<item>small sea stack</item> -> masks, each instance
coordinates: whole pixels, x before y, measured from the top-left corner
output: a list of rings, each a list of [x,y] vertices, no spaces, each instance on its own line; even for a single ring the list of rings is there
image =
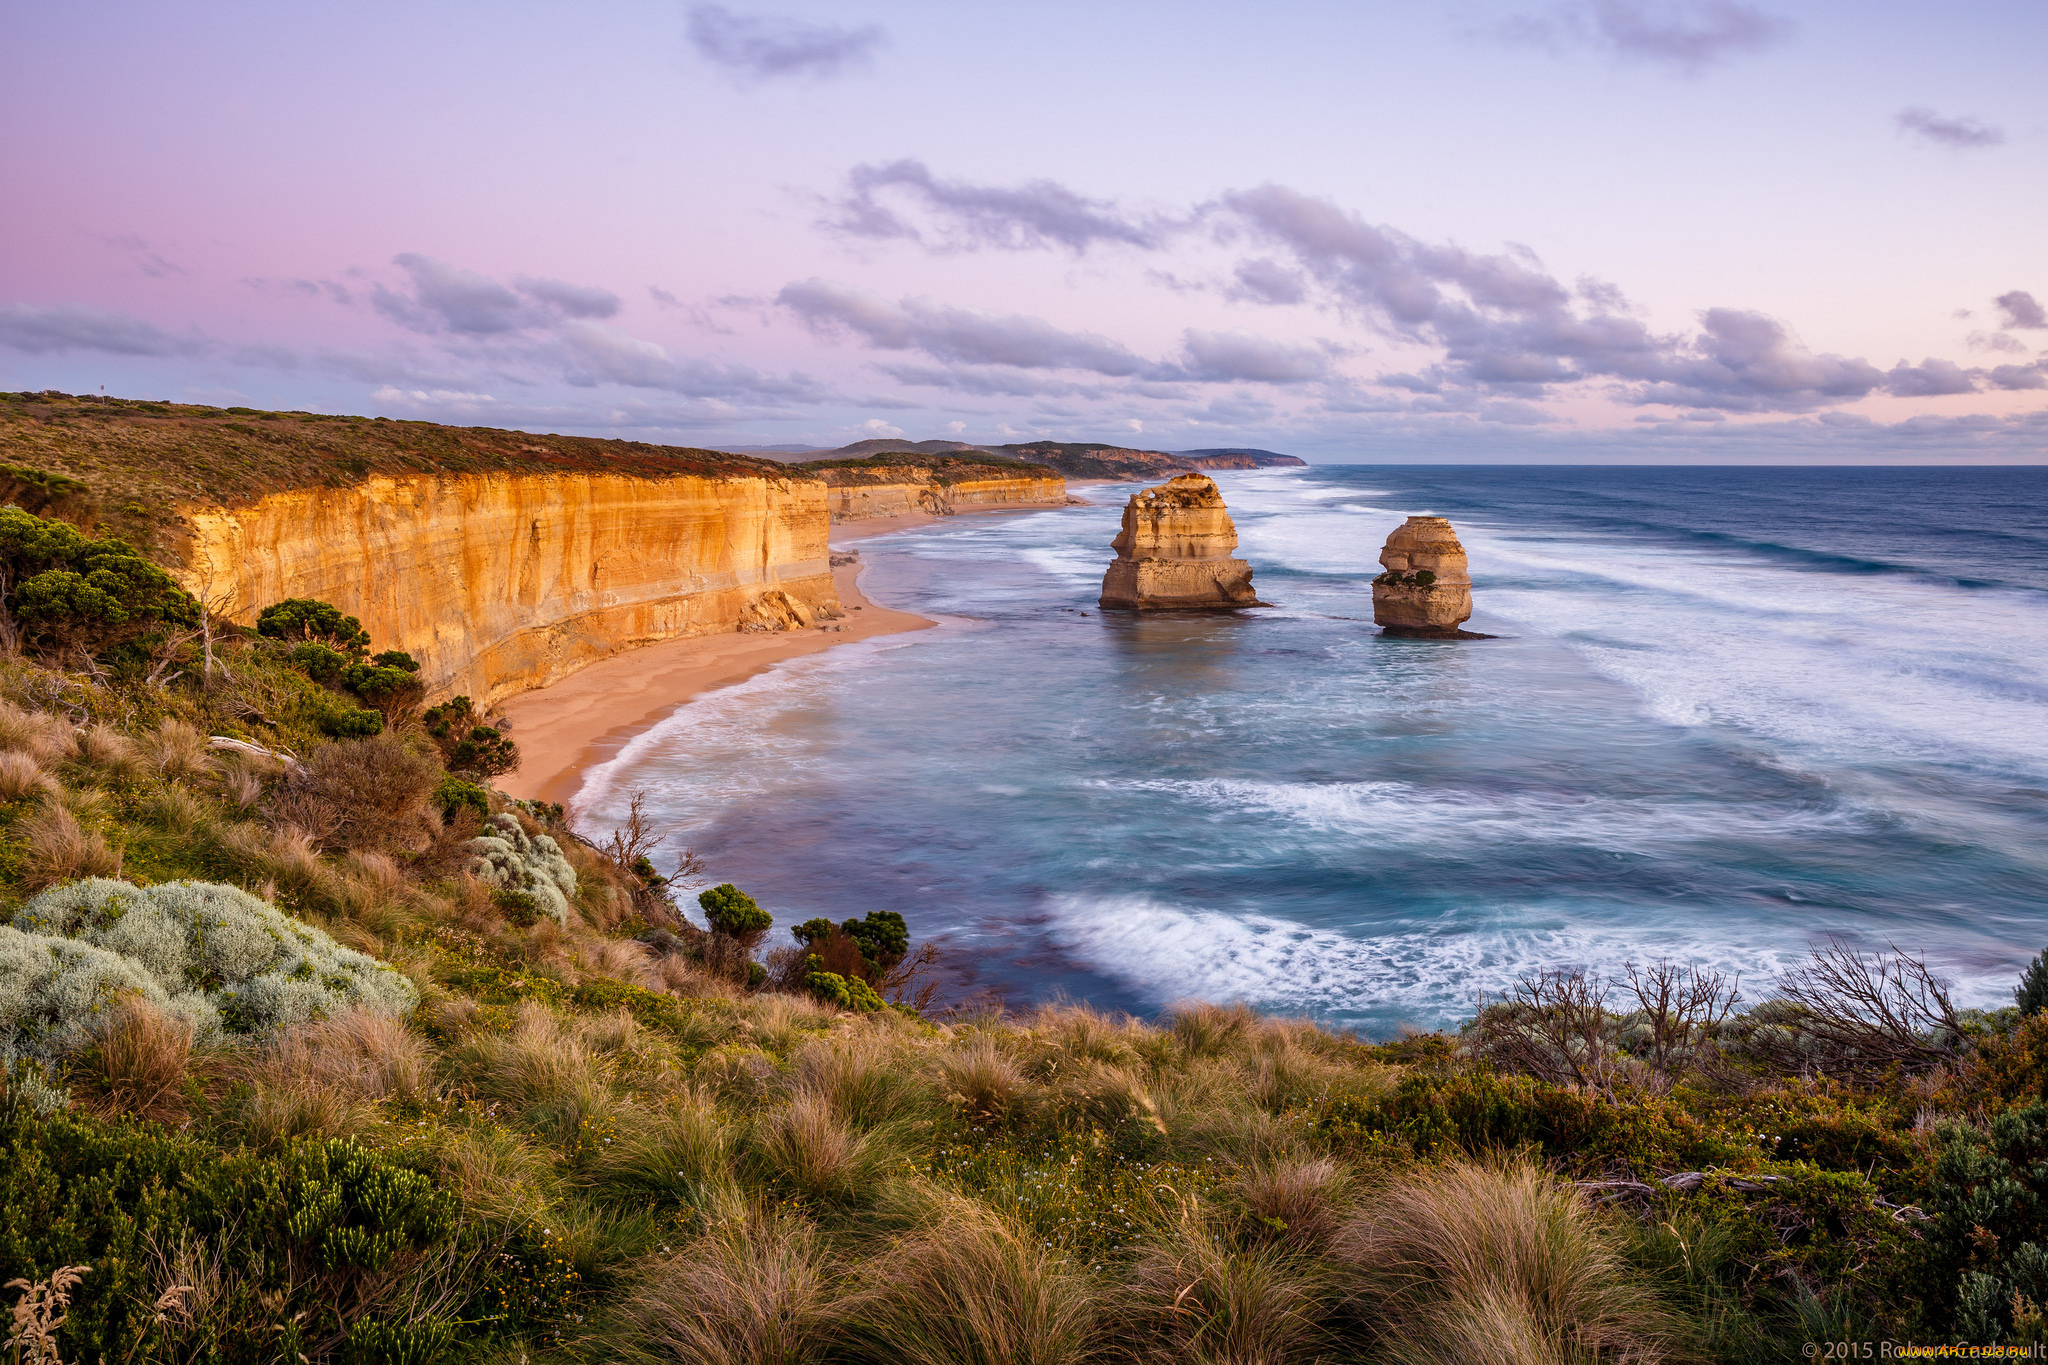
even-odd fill
[[[1238,535],[1216,483],[1204,474],[1185,474],[1131,496],[1124,512],[1121,530],[1111,545],[1118,553],[1106,572],[1099,604],[1104,609],[1139,610],[1212,610],[1262,606],[1251,589],[1252,567],[1235,555]]]
[[[1449,520],[1436,516],[1412,516],[1389,536],[1378,559],[1386,571],[1373,580],[1374,619],[1386,635],[1427,638],[1486,638],[1460,629],[1473,612],[1467,556]]]

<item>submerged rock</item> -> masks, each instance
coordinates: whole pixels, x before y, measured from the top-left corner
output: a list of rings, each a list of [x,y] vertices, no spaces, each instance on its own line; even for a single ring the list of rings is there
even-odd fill
[[[1109,610],[1224,609],[1267,605],[1257,601],[1251,585],[1252,569],[1247,562],[1234,556],[1238,538],[1219,489],[1207,475],[1185,474],[1131,496],[1124,512],[1121,531],[1112,543],[1117,555],[1105,574],[1099,606]]]
[[[1472,637],[1460,628],[1473,611],[1467,557],[1448,519],[1434,516],[1412,516],[1389,536],[1379,558],[1386,571],[1373,580],[1374,620],[1387,634],[1424,637]]]

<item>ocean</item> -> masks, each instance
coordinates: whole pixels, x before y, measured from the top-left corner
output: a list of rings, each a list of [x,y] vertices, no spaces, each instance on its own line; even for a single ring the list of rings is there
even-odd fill
[[[1925,953],[1969,1005],[2003,1005],[2024,963],[2048,944],[2048,469],[1800,469],[1349,466],[1219,475],[1266,610],[1216,616],[1102,614],[1094,604],[1129,485],[1086,488],[1087,508],[951,519],[859,543],[870,597],[941,621],[937,629],[861,642],[794,662],[681,708],[592,773],[574,812],[582,829],[608,832],[635,791],[672,834],[657,864],[688,845],[773,912],[778,926],[892,908],[943,948],[949,998],[1072,999],[1148,1015],[1181,998],[1237,1001],[1379,1035],[1454,1022],[1534,968],[1575,964],[1606,973],[1663,956],[1738,973],[1750,1001],[1828,936]],[[1386,533],[1418,511],[1451,517],[1470,553],[1479,641],[1379,638],[1368,586]]]

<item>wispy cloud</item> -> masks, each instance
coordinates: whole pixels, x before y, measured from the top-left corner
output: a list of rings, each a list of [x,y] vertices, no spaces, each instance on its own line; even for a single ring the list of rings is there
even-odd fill
[[[1665,65],[1692,74],[1735,57],[1762,52],[1787,40],[1794,30],[1791,21],[1739,0],[1576,0],[1545,13],[1517,15],[1489,29],[1486,36],[1515,45],[1535,47],[1556,53],[1574,49],[1601,51],[1623,61]]]
[[[887,36],[877,24],[852,27],[819,24],[784,16],[737,14],[719,5],[698,3],[689,10],[688,32],[691,45],[706,59],[752,80],[803,78],[826,79],[867,63]]]
[[[1895,122],[1902,131],[1938,145],[1959,149],[1976,148],[2001,145],[2007,138],[2002,129],[1970,117],[1945,117],[1928,108],[1916,106],[1904,110],[1895,116]]]
[[[0,345],[29,354],[80,351],[139,357],[188,356],[205,349],[206,342],[196,337],[178,337],[127,313],[79,304],[39,307],[18,303],[0,307]]]
[[[376,310],[411,330],[427,334],[448,333],[474,337],[503,335],[551,325],[562,318],[585,319],[614,317],[620,306],[620,298],[606,290],[548,279],[521,277],[511,287],[487,276],[415,253],[403,253],[392,260],[409,276],[409,293],[379,285],[371,297]]]
[[[855,236],[912,240],[937,249],[978,248],[1025,250],[1056,246],[1079,252],[1097,244],[1159,245],[1168,225],[1130,217],[1108,202],[1089,198],[1051,180],[1035,180],[1016,187],[986,186],[934,175],[921,160],[904,159],[884,164],[856,166],[848,177],[848,192],[833,202],[827,226]]]

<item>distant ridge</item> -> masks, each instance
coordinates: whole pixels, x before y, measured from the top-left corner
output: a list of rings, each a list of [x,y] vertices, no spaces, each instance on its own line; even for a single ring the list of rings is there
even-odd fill
[[[1307,465],[1300,458],[1256,448],[1218,448],[1172,452],[1123,447],[1105,443],[1040,441],[1005,445],[982,445],[947,439],[916,441],[900,438],[869,438],[832,449],[792,445],[731,447],[733,453],[804,464],[871,458],[898,453],[917,456],[976,455],[995,461],[1046,465],[1068,477],[1119,480],[1140,480],[1196,471],[1236,470]]]

